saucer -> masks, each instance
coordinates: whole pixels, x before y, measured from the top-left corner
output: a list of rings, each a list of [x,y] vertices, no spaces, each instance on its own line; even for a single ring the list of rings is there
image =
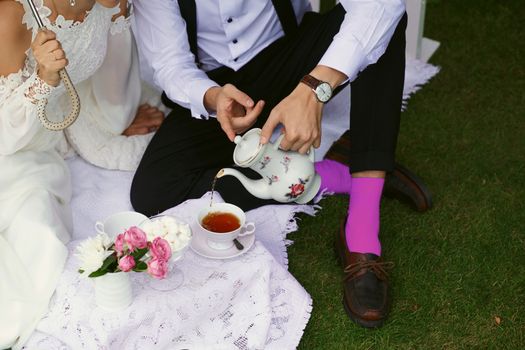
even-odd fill
[[[234,245],[230,248],[222,250],[212,249],[207,243],[206,238],[195,230],[190,244],[191,249],[197,254],[207,258],[214,259],[224,259],[236,257],[241,255],[247,252],[253,245],[255,241],[255,233],[245,236],[236,238],[244,246],[244,250],[238,250]]]

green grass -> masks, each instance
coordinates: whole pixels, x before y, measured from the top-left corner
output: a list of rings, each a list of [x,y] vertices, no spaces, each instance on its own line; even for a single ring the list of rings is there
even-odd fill
[[[522,1],[486,0],[428,0],[424,35],[441,42],[441,46],[430,62],[441,66],[441,72],[409,101],[408,110],[403,113],[397,155],[399,160],[424,178],[435,195],[435,208],[424,214],[417,213],[394,200],[383,200],[381,235],[384,256],[397,264],[391,275],[393,306],[388,322],[379,330],[361,329],[348,319],[341,305],[341,267],[337,264],[332,246],[341,217],[347,206],[347,197],[331,198],[322,202],[323,210],[315,217],[302,217],[299,231],[290,236],[296,242],[289,248],[290,270],[312,296],[314,303],[312,315],[299,349],[525,349],[525,227],[524,223],[525,171],[525,8]],[[500,325],[495,320],[496,316],[501,319]]]

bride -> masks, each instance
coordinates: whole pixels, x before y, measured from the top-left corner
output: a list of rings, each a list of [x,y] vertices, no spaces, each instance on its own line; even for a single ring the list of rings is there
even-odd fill
[[[47,309],[49,301],[62,270],[67,254],[66,245],[72,225],[69,205],[71,190],[69,174],[64,158],[77,153],[92,164],[111,169],[134,170],[153,132],[163,121],[163,112],[152,106],[158,99],[153,91],[141,87],[136,53],[128,21],[127,0],[33,0],[48,30],[39,31],[25,0],[0,0],[0,123],[0,348],[21,348]],[[49,131],[43,128],[37,117],[36,106],[40,99],[48,99],[47,116],[62,119],[69,111],[68,98],[57,74],[65,66],[78,91],[82,106],[80,116],[74,124],[64,132]]]

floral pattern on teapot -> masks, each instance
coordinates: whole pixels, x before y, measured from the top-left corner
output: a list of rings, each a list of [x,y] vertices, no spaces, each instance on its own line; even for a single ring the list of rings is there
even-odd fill
[[[285,155],[281,161],[280,163],[283,164],[285,171],[285,173],[288,173],[289,169],[289,166],[291,162],[291,158],[289,156]]]
[[[266,176],[268,180],[268,184],[271,185],[275,182],[279,181],[279,177],[275,175],[270,176]]]
[[[271,157],[267,156],[264,156],[262,160],[259,162],[260,166],[260,170],[264,169],[269,164],[271,160]]]
[[[289,186],[290,192],[286,193],[285,196],[291,199],[294,199],[298,197],[304,193],[305,189],[305,185],[310,179],[310,177],[309,177],[305,179],[304,180],[300,178],[297,180],[300,181]]]

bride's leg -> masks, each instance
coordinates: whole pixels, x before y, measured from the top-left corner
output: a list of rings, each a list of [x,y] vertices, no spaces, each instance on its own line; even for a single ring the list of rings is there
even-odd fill
[[[18,345],[26,341],[47,309],[50,298],[53,293],[63,268],[67,255],[67,249],[64,244],[69,237],[70,221],[69,209],[58,201],[55,196],[44,190],[40,190],[30,194],[6,230],[0,234],[0,311],[0,330],[0,348],[8,347],[16,340]]]

